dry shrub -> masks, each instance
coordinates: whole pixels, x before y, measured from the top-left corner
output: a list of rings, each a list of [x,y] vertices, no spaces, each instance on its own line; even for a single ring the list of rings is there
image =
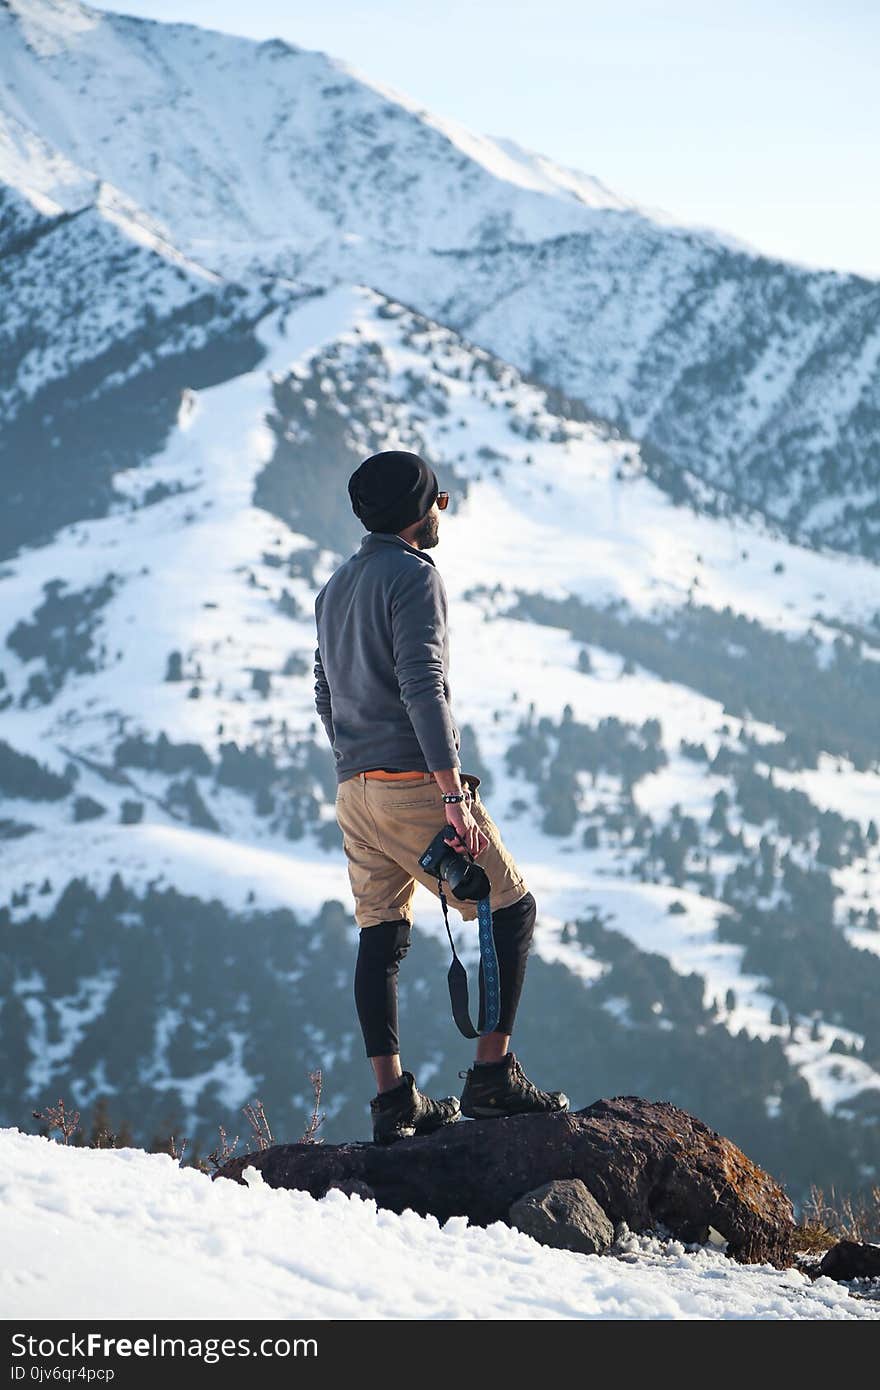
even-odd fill
[[[804,1206],[803,1218],[795,1233],[795,1248],[803,1252],[818,1253],[830,1248],[842,1239],[863,1243],[880,1241],[880,1186],[875,1186],[870,1193],[853,1197],[839,1195],[832,1186],[827,1199],[822,1189],[814,1185]]]

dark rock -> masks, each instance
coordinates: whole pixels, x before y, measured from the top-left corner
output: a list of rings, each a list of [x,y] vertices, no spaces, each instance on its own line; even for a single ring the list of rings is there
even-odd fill
[[[858,1278],[880,1278],[880,1245],[842,1240],[826,1252],[818,1268],[818,1274],[827,1276],[840,1281],[846,1281]]]
[[[554,1180],[525,1195],[511,1205],[508,1223],[544,1245],[585,1254],[602,1254],[610,1247],[614,1239],[614,1227],[581,1179]]]
[[[342,1192],[347,1195],[356,1195],[366,1200],[375,1200],[375,1195],[370,1187],[362,1181],[357,1179],[348,1179],[332,1184],[331,1190],[337,1190]]]
[[[389,1146],[288,1144],[231,1159],[214,1176],[240,1181],[244,1166],[257,1166],[269,1186],[302,1189],[319,1198],[345,1180],[358,1179],[371,1189],[380,1208],[434,1215],[442,1224],[452,1215],[464,1215],[476,1226],[505,1220],[516,1199],[554,1180],[580,1178],[615,1226],[623,1220],[636,1233],[662,1226],[685,1242],[706,1242],[711,1226],[728,1242],[728,1254],[742,1262],[767,1262],[783,1267],[791,1262],[794,1225],[791,1203],[777,1183],[730,1142],[686,1112],[670,1104],[629,1097],[600,1101],[580,1111],[462,1123]]]

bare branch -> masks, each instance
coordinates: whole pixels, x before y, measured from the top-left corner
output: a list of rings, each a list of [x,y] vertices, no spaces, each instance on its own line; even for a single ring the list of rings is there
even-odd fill
[[[183,1156],[189,1144],[188,1138],[183,1138],[178,1145],[173,1134],[169,1139],[169,1155],[179,1163],[182,1162]]]
[[[322,1092],[323,1080],[321,1069],[315,1069],[309,1073],[309,1079],[313,1089],[314,1097],[313,1111],[306,1129],[300,1141],[302,1143],[321,1143],[324,1141],[316,1138],[317,1131],[323,1123],[326,1117],[324,1113],[318,1115]]]
[[[45,1113],[36,1111],[32,1112],[33,1117],[44,1122],[49,1125],[50,1131],[57,1129],[63,1134],[65,1144],[69,1144],[71,1136],[75,1133],[80,1121],[80,1111],[70,1112],[66,1110],[63,1099],[59,1099],[56,1106],[48,1107]]]
[[[264,1111],[263,1102],[258,1099],[243,1108],[243,1113],[251,1126],[258,1150],[263,1151],[273,1143],[273,1137]]]
[[[230,1145],[227,1139],[227,1133],[221,1124],[219,1127],[220,1141],[214,1150],[207,1155],[208,1160],[216,1170],[223,1166],[232,1156],[239,1142],[239,1135]]]

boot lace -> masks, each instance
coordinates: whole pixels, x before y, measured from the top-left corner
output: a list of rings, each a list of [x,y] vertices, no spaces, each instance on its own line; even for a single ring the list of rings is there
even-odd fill
[[[527,1077],[517,1059],[515,1057],[510,1067],[514,1078],[528,1097],[533,1099],[543,1095],[531,1080]]]

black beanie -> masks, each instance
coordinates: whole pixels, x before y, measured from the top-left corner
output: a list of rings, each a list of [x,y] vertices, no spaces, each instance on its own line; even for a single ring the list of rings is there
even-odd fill
[[[350,477],[348,488],[354,513],[369,532],[398,533],[427,514],[440,492],[435,472],[417,454],[393,450],[376,453],[365,459]]]

